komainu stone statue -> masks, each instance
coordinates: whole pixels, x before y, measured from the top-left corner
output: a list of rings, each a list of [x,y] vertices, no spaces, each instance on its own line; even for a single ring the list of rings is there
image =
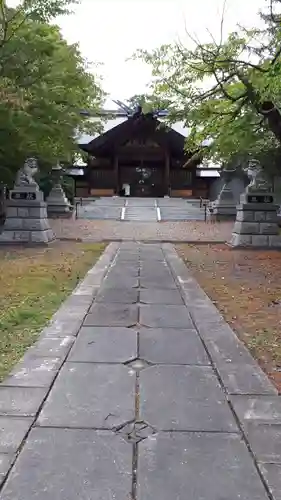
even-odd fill
[[[250,161],[248,166],[245,170],[246,173],[250,180],[250,182],[246,190],[248,192],[253,192],[268,191],[269,189],[269,184],[265,176],[263,168],[257,160],[254,160]]]
[[[22,168],[20,168],[17,174],[14,189],[9,191],[9,198],[7,201],[7,207],[6,218],[2,233],[0,236],[0,244],[11,244],[44,245],[54,241],[55,237],[48,220],[47,213],[47,205],[43,198],[43,194],[34,178],[34,176],[38,170],[37,160],[34,158],[27,158]]]
[[[250,180],[245,192],[240,197],[240,203],[237,207],[237,213],[230,243],[232,247],[281,248],[281,239],[279,233],[277,210],[278,210],[278,205],[274,203],[274,195],[262,167],[258,161],[253,159],[244,170]]]
[[[33,187],[39,188],[38,184],[37,183],[34,179],[34,175],[38,172],[38,166],[37,159],[35,158],[27,158],[24,163],[23,167],[21,167],[17,173],[16,179],[15,182],[15,188],[24,187]]]

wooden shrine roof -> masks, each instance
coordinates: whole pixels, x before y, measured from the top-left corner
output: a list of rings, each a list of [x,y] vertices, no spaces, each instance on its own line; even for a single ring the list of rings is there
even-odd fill
[[[160,146],[167,147],[170,152],[187,157],[187,158],[193,156],[184,151],[185,140],[186,138],[178,132],[171,128],[161,122],[151,114],[146,114],[140,113],[132,116],[120,124],[107,131],[89,142],[88,144],[79,144],[80,148],[93,156],[105,155],[113,153],[113,150],[133,139],[144,135],[151,140],[155,140]]]

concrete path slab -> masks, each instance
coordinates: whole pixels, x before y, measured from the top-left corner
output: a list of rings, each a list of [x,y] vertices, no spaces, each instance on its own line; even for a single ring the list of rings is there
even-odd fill
[[[256,471],[252,460],[245,445],[238,435],[212,434],[205,433],[201,434],[191,433],[175,433],[171,435],[162,434],[148,438],[139,445],[139,465],[138,486],[139,498],[143,500],[159,499],[163,500],[180,499],[196,500],[200,499],[209,500],[235,499],[244,500],[268,500],[267,494]]]
[[[156,282],[156,285],[159,285],[160,282],[166,285],[165,288],[171,289],[169,288],[175,289],[171,274],[168,268],[164,268],[164,266],[157,263],[149,262],[149,264],[140,269],[140,273],[141,287],[147,288],[147,285],[144,283],[142,283],[150,280]],[[151,288],[157,288],[155,285]],[[162,290],[164,287],[162,285]]]
[[[109,274],[104,281],[103,285],[103,289],[116,287],[121,288],[138,288],[139,286],[139,279],[136,277],[132,276],[129,274],[125,274],[125,268],[123,273],[120,275],[119,273],[116,277],[116,274]]]
[[[136,304],[138,301],[139,293],[138,289],[121,287],[115,288],[107,288],[103,289],[102,286],[96,298],[96,302],[108,303],[108,304],[112,303],[129,304]]]
[[[29,417],[16,417],[0,416],[0,454],[11,454],[16,453],[21,443],[25,437],[30,428],[33,423],[33,419]]]
[[[99,261],[56,314],[35,345],[0,386],[0,500],[156,500],[280,500],[281,478],[280,438],[281,434],[281,399],[265,375],[192,277],[172,246],[127,242],[109,245]]]
[[[138,308],[136,305],[122,304],[100,304],[96,303],[91,307],[90,312],[87,316],[84,323],[85,326],[122,326],[127,327],[132,326],[136,324],[138,320]]]
[[[163,287],[163,289],[177,289],[176,285],[169,274],[165,274],[161,273],[159,274],[155,273],[151,274],[153,275],[140,276],[140,286],[141,288],[150,289],[159,289],[159,288],[160,281]]]
[[[22,387],[49,387],[52,383],[57,371],[61,365],[61,358],[54,358],[34,357],[31,355],[25,355],[29,358],[27,362],[23,359],[22,363],[18,364],[5,381],[5,386]]]
[[[259,464],[259,469],[262,475],[265,479],[268,486],[271,497],[275,500],[281,500],[280,478],[281,476],[281,465],[272,463],[268,463],[264,464]]]
[[[131,488],[131,478],[132,450],[122,438],[111,433],[95,432],[90,430],[50,429],[37,429],[32,430],[27,441],[1,497],[4,500],[33,500],[37,499],[68,500],[76,499],[103,500],[107,499],[124,500]]]
[[[267,463],[271,464],[273,463],[281,465],[281,426],[259,425],[260,426],[253,425],[248,426],[246,431],[246,435],[251,445],[254,454],[260,463]]]
[[[142,371],[139,378],[140,390],[140,419],[146,421],[159,430],[170,431],[206,431],[229,432],[238,432],[238,429],[219,383],[211,367],[185,366],[162,366],[152,367]]]
[[[125,365],[111,365],[87,363],[66,363],[58,377],[55,385],[49,395],[38,420],[38,424],[45,427],[80,428],[105,429],[112,429],[134,418],[135,412],[135,377]]]
[[[43,388],[9,387],[3,385],[7,382],[5,380],[3,384],[0,388],[0,415],[14,416],[23,417],[29,417],[27,416],[35,417],[39,410],[46,396],[49,389]]]
[[[139,275],[138,266],[138,262],[132,263],[131,266],[129,262],[119,262],[121,263],[116,262],[114,266],[106,278],[110,277],[110,279],[114,279],[120,281],[121,281],[125,274],[126,277],[133,278],[137,278]],[[131,286],[133,285],[129,285],[129,287]]]
[[[183,305],[183,300],[180,293],[176,290],[154,289],[140,289],[140,303],[147,304],[173,305]]]
[[[182,329],[150,328],[141,328],[139,336],[139,355],[141,359],[144,359],[154,364],[198,365],[209,365],[210,363],[208,356],[202,342],[195,329]]]
[[[133,359],[137,358],[138,354],[137,335],[137,331],[131,328],[113,327],[87,327],[85,326],[81,328],[79,336],[69,356],[68,360],[75,362],[117,363],[124,363]]]
[[[144,326],[155,328],[176,328],[180,329],[187,328],[192,328],[193,324],[189,313],[187,309],[184,305],[176,306],[178,305],[165,305],[165,307],[159,304],[155,305],[144,305],[140,304],[140,324]]]
[[[65,358],[71,347],[74,341],[74,337],[68,336],[62,338],[46,338],[40,339],[30,348],[29,352],[33,357],[40,356],[55,358]]]

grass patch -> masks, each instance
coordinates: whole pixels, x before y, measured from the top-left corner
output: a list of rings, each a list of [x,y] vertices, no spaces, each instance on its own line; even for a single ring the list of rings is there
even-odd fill
[[[8,374],[13,366],[22,356],[27,348],[32,345],[37,338],[39,332],[43,328],[65,299],[94,264],[104,249],[105,244],[59,243],[51,247],[38,249],[0,250],[0,381]]]
[[[281,394],[281,252],[277,251],[234,250],[224,245],[195,245],[182,245],[178,248],[188,267],[201,286],[212,300],[238,336],[247,346],[252,354],[273,381]]]

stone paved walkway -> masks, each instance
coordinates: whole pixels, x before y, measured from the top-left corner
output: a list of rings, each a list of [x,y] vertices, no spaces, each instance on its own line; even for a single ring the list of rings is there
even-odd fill
[[[274,500],[281,499],[281,401],[272,385],[193,279],[171,245],[126,243],[109,245],[104,255],[58,312],[39,340],[0,388],[0,470],[3,482],[0,498],[5,500]]]

